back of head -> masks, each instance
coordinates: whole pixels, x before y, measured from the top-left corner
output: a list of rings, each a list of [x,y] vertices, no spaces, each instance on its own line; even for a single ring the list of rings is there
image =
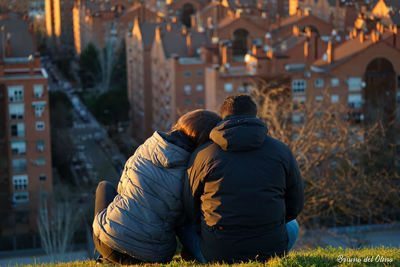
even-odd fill
[[[225,100],[221,107],[220,112],[222,119],[224,119],[228,116],[232,116],[243,115],[251,117],[256,117],[257,113],[257,107],[255,103],[251,98],[249,95],[234,95],[236,96],[231,96],[225,99]]]
[[[199,146],[209,141],[209,135],[212,129],[221,121],[221,117],[217,114],[211,111],[206,110],[202,109],[198,109],[187,113],[180,117],[178,121],[172,128],[172,130],[177,130],[182,132],[191,139],[196,146]]]

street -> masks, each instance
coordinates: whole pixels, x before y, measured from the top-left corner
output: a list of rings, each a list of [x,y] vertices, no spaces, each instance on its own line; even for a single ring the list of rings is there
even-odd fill
[[[75,153],[72,162],[71,170],[75,177],[74,178],[77,185],[90,181],[95,184],[104,179],[109,181],[116,185],[120,178],[126,159],[120,152],[116,144],[109,137],[106,130],[95,118],[80,99],[74,92],[69,82],[62,79],[50,62],[45,62],[44,65],[50,77],[56,77],[49,80],[49,90],[54,91],[58,90],[64,92],[68,97],[73,105],[72,116],[73,114],[73,127],[69,129],[68,133],[73,143]]]

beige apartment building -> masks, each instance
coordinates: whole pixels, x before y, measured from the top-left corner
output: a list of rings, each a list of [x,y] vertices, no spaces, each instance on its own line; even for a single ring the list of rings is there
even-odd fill
[[[1,34],[0,36],[10,36],[7,40],[0,40],[0,95],[1,111],[0,128],[5,131],[0,133],[0,146],[6,149],[1,151],[2,171],[1,175],[2,180],[1,193],[2,198],[1,225],[3,236],[33,233],[37,232],[36,223],[39,201],[49,197],[52,192],[52,174],[49,106],[47,80],[47,74],[41,66],[40,58],[35,55],[36,50],[34,38],[34,34],[30,29],[28,23],[16,16],[12,15],[0,21],[0,26],[4,27],[5,34]]]

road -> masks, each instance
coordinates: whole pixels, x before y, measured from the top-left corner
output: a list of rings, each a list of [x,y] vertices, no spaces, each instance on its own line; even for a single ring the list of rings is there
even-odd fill
[[[73,106],[72,114],[73,116],[73,127],[68,131],[74,146],[75,154],[74,158],[75,164],[71,167],[78,185],[84,182],[88,182],[88,178],[95,184],[102,180],[107,180],[116,185],[118,182],[126,159],[118,149],[117,145],[109,137],[105,128],[96,119],[90,112],[84,104],[74,92],[68,81],[62,79],[59,73],[55,69],[49,61],[44,64],[49,73],[53,73],[50,76],[56,77],[57,81],[49,79],[49,90],[54,91],[63,91],[69,98]]]

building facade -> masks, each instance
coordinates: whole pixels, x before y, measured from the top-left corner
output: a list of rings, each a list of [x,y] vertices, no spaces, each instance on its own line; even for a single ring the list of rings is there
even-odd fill
[[[39,57],[35,53],[36,49],[33,33],[30,29],[28,23],[12,16],[8,20],[0,20],[0,25],[4,27],[5,33],[9,33],[10,39],[2,40],[0,47],[2,54],[0,65],[0,100],[4,113],[1,113],[2,131],[0,144],[5,145],[6,150],[2,150],[2,169],[8,169],[7,173],[2,173],[3,179],[2,194],[8,201],[3,204],[11,209],[2,220],[2,235],[17,235],[37,232],[36,223],[40,199],[47,199],[52,192],[52,174],[49,108],[47,80],[47,75],[41,64]]]

